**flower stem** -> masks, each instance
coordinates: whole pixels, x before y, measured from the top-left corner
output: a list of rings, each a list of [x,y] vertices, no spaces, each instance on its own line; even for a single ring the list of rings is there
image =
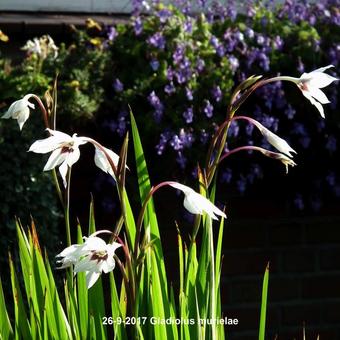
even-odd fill
[[[162,187],[170,184],[174,182],[171,181],[164,181],[166,182],[162,182],[156,186],[151,188],[150,192],[149,192],[144,201],[142,207],[138,216],[136,228],[136,235],[134,249],[134,258],[137,259],[138,253],[138,247],[140,240],[142,225],[146,211],[147,207],[147,205],[156,191]]]
[[[67,187],[65,201],[65,205],[64,209],[65,213],[65,220],[66,232],[67,242],[67,246],[70,246],[71,244],[70,222],[70,194],[71,174],[71,168],[70,166],[68,170],[67,183]]]
[[[43,116],[44,123],[46,128],[50,128],[50,126],[47,111],[44,105],[41,100],[37,95],[33,94],[30,96],[33,97],[35,99],[39,106]]]

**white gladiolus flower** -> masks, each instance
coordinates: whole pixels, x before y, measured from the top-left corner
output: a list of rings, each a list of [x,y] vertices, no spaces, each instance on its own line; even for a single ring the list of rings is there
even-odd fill
[[[247,119],[253,123],[260,131],[262,134],[273,147],[275,147],[278,151],[291,157],[293,157],[294,156],[290,153],[298,153],[292,148],[291,148],[289,144],[283,139],[268,129],[256,120],[247,117]]]
[[[24,124],[29,117],[30,113],[30,109],[28,108],[34,109],[35,107],[34,103],[29,102],[29,98],[33,96],[32,94],[27,94],[27,95],[23,97],[23,98],[12,103],[7,111],[1,118],[10,119],[8,118],[17,119],[20,130],[22,130],[22,128]]]
[[[213,220],[218,220],[218,217],[216,215],[226,218],[225,213],[219,209],[212,203],[206,198],[189,187],[179,183],[175,182],[169,182],[169,185],[183,192],[185,196],[184,201],[184,206],[190,213],[195,214],[200,214],[207,213]]]
[[[289,166],[291,166],[293,167],[297,165],[292,159],[281,153],[272,152],[265,149],[259,148],[256,149],[261,152],[266,156],[280,161],[285,165],[286,170],[286,174],[288,174]]]
[[[116,249],[122,246],[121,244],[114,242],[112,244],[108,244],[102,239],[96,236],[99,233],[104,231],[100,231],[93,234],[88,237],[84,237],[84,244],[75,244],[68,247],[59,254],[58,253],[57,258],[62,258],[56,262],[63,264],[58,268],[65,268],[74,265],[74,273],[85,272],[87,287],[91,288],[99,278],[102,272],[107,273],[111,272],[115,267],[115,262],[114,257]]]
[[[56,130],[47,129],[51,135],[51,136],[41,140],[34,142],[31,146],[29,150],[36,153],[43,153],[41,154],[52,152],[43,170],[47,171],[59,166],[59,171],[62,178],[64,186],[67,187],[66,175],[69,169],[72,165],[78,161],[80,154],[79,146],[88,142],[81,137],[79,137],[75,134],[72,136]]]
[[[338,80],[338,79],[324,72],[330,68],[335,66],[329,65],[307,73],[303,73],[300,78],[281,76],[274,78],[276,80],[284,80],[294,82],[299,88],[302,92],[305,97],[317,108],[322,118],[325,118],[324,111],[322,104],[326,104],[330,102],[327,97],[320,89],[325,87],[329,85],[333,82]]]
[[[116,180],[114,172],[106,156],[103,151],[99,148],[95,146],[95,154],[94,161],[97,167],[98,167],[103,171],[106,173],[110,174]],[[117,168],[119,161],[119,156],[111,150],[107,148],[104,148],[107,154],[108,154],[116,168]],[[126,168],[128,169],[127,165]]]
[[[305,97],[314,105],[316,106],[319,111],[321,116],[325,119],[323,108],[321,104],[325,104],[330,103],[327,97],[320,89],[325,87],[329,85],[334,81],[338,80],[338,79],[323,72],[334,65],[328,65],[328,66],[320,68],[309,73],[303,73],[297,85],[300,89]]]

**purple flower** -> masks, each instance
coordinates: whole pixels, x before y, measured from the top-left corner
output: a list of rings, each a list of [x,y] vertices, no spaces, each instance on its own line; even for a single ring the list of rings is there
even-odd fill
[[[166,76],[169,81],[172,81],[174,76],[174,72],[172,68],[170,67],[168,67],[167,71]]]
[[[187,124],[189,124],[193,122],[193,109],[194,108],[190,107],[188,108],[183,112],[183,116]]]
[[[171,17],[172,13],[170,10],[166,9],[162,9],[157,12],[156,13],[156,14],[159,18],[161,23],[165,23],[168,19],[169,18]]]
[[[156,146],[157,153],[158,155],[162,155],[165,149],[166,145],[170,138],[170,132],[166,131],[168,132],[161,133],[160,137],[160,141],[159,142]]]
[[[236,184],[239,192],[242,194],[246,191],[246,187],[247,183],[246,184],[246,179],[242,174],[239,179],[240,180],[237,180]]]
[[[239,61],[235,56],[231,55],[228,58],[230,65],[231,70],[234,72],[236,72],[236,71],[239,67]]]
[[[114,90],[118,93],[122,92],[124,90],[124,86],[122,82],[117,78],[114,81],[113,86]]]
[[[273,41],[273,45],[274,49],[279,50],[279,51],[282,50],[284,43],[283,39],[279,36],[276,36]]]
[[[204,60],[202,59],[198,59],[196,64],[196,68],[198,72],[202,72],[204,70],[205,64]]]
[[[118,36],[118,32],[116,31],[115,27],[111,26],[108,29],[107,35],[108,39],[108,40],[113,41],[114,41],[117,36]]]
[[[185,88],[186,94],[186,98],[187,96],[188,101],[192,101],[193,99],[193,95],[192,90],[188,87]]]
[[[153,114],[154,119],[156,123],[160,123],[163,115],[163,106],[160,107],[155,109],[154,113]]]
[[[232,121],[232,123],[231,123],[228,131],[228,135],[231,137],[237,137],[239,133],[239,126],[237,122],[236,121]]]
[[[161,32],[156,32],[156,33],[152,35],[152,36],[148,38],[147,42],[152,46],[159,49],[163,50],[165,47],[165,39]]]
[[[182,128],[180,131],[179,136],[180,139],[184,148],[190,148],[192,145],[194,141],[193,133],[186,131]]]
[[[152,59],[150,63],[150,65],[153,71],[157,71],[159,67],[159,65],[160,65],[158,60],[154,59]]]
[[[185,48],[183,45],[178,45],[175,50],[172,56],[174,65],[178,65],[184,58]]]
[[[170,82],[170,84],[167,84],[164,88],[164,92],[168,94],[169,95],[173,94],[176,90],[174,85],[173,82]]]
[[[213,112],[214,108],[212,104],[211,104],[209,100],[205,100],[205,105],[203,110],[207,117],[210,118],[213,116]]]
[[[134,31],[136,36],[142,35],[141,34],[143,31],[143,23],[141,17],[137,17],[134,22],[133,25]]]
[[[210,42],[212,46],[216,49],[217,49],[220,44],[218,38],[216,36],[212,35],[211,39],[210,37]]]
[[[188,33],[191,33],[192,31],[192,21],[190,17],[184,22],[184,31]]]
[[[286,110],[285,108],[285,113],[288,119],[291,119],[289,120],[293,119],[296,113],[296,110],[289,104],[288,103]]]
[[[164,110],[164,106],[157,95],[156,95],[154,91],[153,91],[149,94],[148,99],[148,100],[151,105],[155,110],[153,114],[155,121],[159,123],[162,117]]]
[[[255,33],[251,28],[247,27],[247,29],[245,31],[246,36],[250,39],[253,39],[255,35]]]
[[[222,92],[220,87],[218,86],[214,86],[211,92],[216,102],[220,102],[222,98]]]
[[[149,103],[155,108],[158,108],[162,106],[162,104],[159,98],[155,93],[155,91],[153,91],[149,94],[148,99]]]
[[[172,138],[170,142],[170,144],[174,150],[179,150],[183,149],[183,145],[182,141],[176,133]]]
[[[221,180],[222,183],[230,183],[232,179],[232,170],[229,168],[225,169],[222,173]]]
[[[205,129],[202,129],[200,133],[200,141],[202,144],[206,144],[209,138],[209,134],[207,133]]]

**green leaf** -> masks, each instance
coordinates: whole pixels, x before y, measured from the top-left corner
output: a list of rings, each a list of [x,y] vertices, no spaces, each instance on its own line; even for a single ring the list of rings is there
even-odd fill
[[[266,317],[267,305],[268,282],[269,280],[269,264],[268,262],[265,272],[263,280],[262,294],[261,307],[260,317],[259,334],[259,340],[264,340],[265,338]]]
[[[110,274],[110,284],[111,290],[110,288],[111,296],[111,315],[113,319],[113,320],[117,320],[117,318],[121,318],[123,321],[123,317],[121,312],[117,289],[114,277],[112,271]],[[113,325],[115,337],[115,339],[120,340],[127,340],[127,336],[125,327],[123,323],[119,325],[116,321]]]
[[[9,337],[13,335],[13,331],[9,318],[6,307],[6,304],[3,292],[1,277],[0,280],[0,337],[4,339],[8,339]]]
[[[14,301],[15,327],[16,338],[20,338],[27,339],[31,338],[30,326],[24,306],[23,300],[21,292],[11,256],[9,254],[9,260],[10,270],[12,289],[12,293]]]

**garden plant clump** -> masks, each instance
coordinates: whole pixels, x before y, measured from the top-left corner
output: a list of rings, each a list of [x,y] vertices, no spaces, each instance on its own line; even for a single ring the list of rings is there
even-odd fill
[[[274,9],[253,2],[238,14],[234,5],[206,7],[204,1],[197,5],[200,12],[184,3],[173,6],[135,2],[134,16],[127,23],[104,27],[89,19],[85,31],[72,28],[75,40],[68,46],[55,44],[51,37],[45,36],[28,41],[23,48],[27,56],[21,64],[14,66],[7,60],[1,60],[1,82],[3,99],[7,104],[2,118],[17,120],[18,126],[9,121],[1,121],[4,132],[1,144],[6,161],[2,168],[14,168],[15,181],[22,182],[19,164],[29,165],[24,190],[13,189],[20,197],[23,211],[29,204],[40,206],[32,192],[41,191],[41,202],[49,202],[46,226],[59,215],[50,189],[54,185],[64,212],[66,247],[46,253],[40,246],[34,222],[28,232],[16,221],[20,268],[10,255],[9,260],[13,300],[0,289],[0,335],[5,338],[110,338],[114,334],[117,339],[222,339],[229,333],[223,324],[236,324],[225,318],[221,303],[222,244],[224,223],[227,216],[224,200],[220,206],[214,201],[220,181],[237,183],[240,192],[262,172],[260,165],[236,173],[224,166],[231,155],[245,151],[259,154],[277,162],[287,174],[296,164],[296,153],[302,155],[313,142],[308,131],[318,130],[325,143],[317,142],[317,158],[323,157],[325,148],[331,155],[337,152],[336,142],[326,124],[334,125],[333,134],[337,133],[336,120],[330,113],[336,106],[336,87],[325,88],[335,82],[339,50],[338,40],[329,38],[338,34],[339,16],[335,1],[305,6],[289,1]],[[71,182],[80,172],[74,168],[84,151],[93,153],[93,165],[101,170],[117,192],[113,199],[119,207],[119,217],[104,227],[95,222],[93,201],[90,208],[88,225],[75,225],[70,217]],[[157,209],[153,201],[154,195],[165,195],[175,189],[184,199],[183,208],[192,219],[192,229],[184,229],[178,224],[178,287],[173,287],[166,272]],[[179,170],[173,178],[164,168],[165,181],[151,181],[145,158],[153,155],[176,160]],[[269,269],[268,265],[264,274],[258,339],[265,339],[266,310]],[[95,123],[99,132],[95,139],[77,131]],[[326,179],[337,195],[338,180],[329,168]],[[61,290],[55,282],[55,268],[65,269]],[[49,154],[45,164],[37,165],[32,153]],[[125,139],[112,145],[105,142],[108,132]],[[129,180],[135,172],[138,178],[138,190]],[[128,151],[131,139],[133,143],[135,166]],[[37,168],[44,169],[44,175],[31,175]],[[130,203],[135,196],[139,196],[139,206]],[[197,179],[195,185],[184,185],[193,177]],[[289,134],[281,131],[291,131],[292,139],[278,137]],[[42,120],[47,131],[38,133]],[[50,266],[50,259],[55,257],[57,263]],[[296,203],[301,205],[302,199],[296,196]]]
[[[67,247],[55,256],[60,269],[66,269],[63,303],[61,302],[47,255],[42,252],[34,225],[27,235],[18,220],[17,229],[20,261],[24,284],[24,298],[11,255],[9,259],[14,309],[14,323],[10,317],[2,289],[0,284],[1,335],[5,337],[42,338],[106,338],[113,332],[117,339],[224,339],[227,325],[238,325],[238,320],[223,318],[220,284],[222,264],[222,244],[225,212],[215,205],[217,169],[226,158],[244,150],[255,151],[282,164],[288,173],[289,167],[297,166],[293,159],[296,151],[283,139],[251,117],[238,115],[239,110],[247,99],[258,89],[278,81],[292,82],[319,112],[324,117],[323,104],[330,103],[322,90],[338,79],[325,72],[335,66],[329,65],[304,74],[299,77],[281,76],[270,78],[251,76],[239,84],[232,93],[225,118],[217,128],[208,148],[205,162],[198,166],[198,190],[174,181],[167,181],[151,186],[141,141],[134,116],[130,110],[131,126],[141,206],[136,219],[130,205],[126,185],[129,176],[127,164],[129,137],[128,132],[118,154],[90,137],[67,134],[57,130],[57,81],[52,91],[45,94],[45,104],[36,94],[28,94],[12,103],[2,118],[16,120],[21,131],[29,118],[36,102],[41,112],[48,137],[35,141],[27,151],[50,155],[43,170],[50,171],[59,197],[64,209]],[[72,242],[70,215],[70,190],[73,166],[79,159],[86,144],[94,148],[94,164],[114,180],[120,207],[120,216],[109,229],[97,228],[92,203],[90,209],[88,236],[83,237],[84,229],[78,224],[76,242]],[[179,289],[175,291],[167,278],[156,210],[153,201],[154,194],[164,191],[166,187],[176,189],[184,195],[183,207],[195,217],[188,246],[183,241],[178,225]],[[230,150],[225,149],[230,126],[234,120],[245,120],[257,128],[269,145],[269,149],[252,145],[240,146]],[[259,339],[265,339],[266,312],[269,269],[269,264],[264,274],[259,330]],[[104,289],[102,278],[103,273],[109,274],[110,286],[108,290]],[[122,278],[119,283],[112,273],[117,264]],[[202,242],[195,243],[200,232]],[[108,235],[108,242],[103,239],[103,235]]]

